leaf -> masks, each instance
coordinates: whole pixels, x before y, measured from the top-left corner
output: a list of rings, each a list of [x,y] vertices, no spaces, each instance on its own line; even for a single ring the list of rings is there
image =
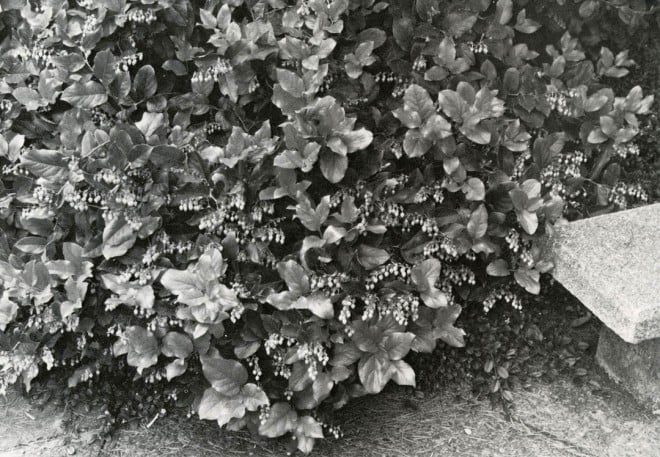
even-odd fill
[[[390,364],[390,371],[389,375],[393,381],[399,385],[402,385],[415,387],[416,385],[415,373],[413,369],[409,364],[402,360],[397,360]]]
[[[618,126],[615,120],[610,116],[600,116],[599,120],[601,129],[603,133],[609,137],[615,136],[613,135],[618,131]]]
[[[245,406],[248,411],[256,411],[260,406],[264,406],[269,404],[269,400],[266,394],[262,389],[262,388],[252,383],[248,383],[243,386],[241,390],[241,395],[243,402]]]
[[[288,403],[278,402],[271,406],[268,418],[265,422],[260,423],[259,428],[259,434],[270,438],[274,438],[282,436],[295,429],[298,418],[297,413],[292,409]]]
[[[496,10],[494,19],[501,25],[505,25],[511,20],[513,13],[513,0],[498,0],[496,6]]]
[[[156,364],[160,353],[157,341],[154,334],[140,326],[131,326],[126,329],[123,335],[128,344],[127,362],[129,365],[137,368],[140,374],[144,368],[150,367]]]
[[[471,213],[467,226],[468,233],[475,239],[482,238],[486,233],[488,226],[488,213],[484,204],[480,204],[478,208]]]
[[[609,97],[605,94],[600,91],[595,93],[588,98],[584,104],[584,110],[587,112],[594,112],[599,110],[609,101]]]
[[[593,144],[600,144],[604,142],[608,141],[609,138],[604,134],[600,128],[594,128],[589,134],[587,139],[588,143]]]
[[[411,349],[412,343],[415,338],[415,334],[411,332],[394,332],[387,335],[382,342],[382,347],[387,353],[389,359],[393,361],[400,360],[406,356]]]
[[[537,214],[523,209],[523,210],[516,210],[517,219],[522,228],[529,234],[531,235],[535,233],[538,227],[538,219]]]
[[[137,234],[123,217],[116,217],[106,224],[103,233],[103,245],[102,252],[104,257],[108,259],[124,255],[135,243],[137,239]]]
[[[400,16],[394,19],[392,26],[392,33],[397,44],[404,50],[409,50],[413,42],[414,32],[414,24],[412,19],[407,16]]]
[[[391,363],[381,355],[377,354],[372,354],[367,357],[361,359],[358,365],[358,371],[359,377],[367,393],[374,394],[381,392],[387,383],[391,378],[392,374],[390,370]]]
[[[465,332],[461,329],[454,326],[456,320],[460,314],[462,309],[460,305],[453,304],[436,310],[436,316],[433,323],[434,327],[433,332],[434,337],[440,339],[447,344],[454,347],[464,347],[465,343],[464,338]]]
[[[369,28],[360,32],[357,36],[357,41],[362,43],[367,41],[373,42],[374,49],[379,47],[385,44],[387,38],[387,34],[382,30],[378,28]]]
[[[17,249],[25,253],[30,254],[38,255],[44,252],[46,247],[47,241],[45,238],[32,236],[28,236],[20,239],[14,246]]]
[[[299,168],[306,173],[311,171],[318,158],[318,156],[321,146],[315,142],[306,144],[302,152],[298,150],[286,149],[274,158],[273,164],[277,167],[291,169]]]
[[[21,154],[20,161],[22,166],[36,176],[51,181],[58,181],[68,175],[68,168],[62,152],[56,150],[42,149],[30,149]]]
[[[159,129],[167,126],[167,115],[164,113],[157,113],[145,112],[142,116],[141,120],[135,123],[135,125],[144,135],[147,140],[153,135],[157,133]]]
[[[312,417],[310,416],[305,416],[298,419],[298,422],[295,430],[295,434],[298,450],[304,453],[310,453],[313,449],[314,439],[316,438],[320,439],[324,437],[321,424]]]
[[[373,247],[367,245],[361,244],[358,248],[358,261],[365,269],[370,270],[375,268],[385,263],[390,257],[389,253],[385,250]]]
[[[471,125],[465,124],[460,128],[460,132],[464,134],[467,138],[475,143],[482,145],[486,145],[490,143],[491,139],[491,132],[483,128],[478,125]]]
[[[13,301],[9,299],[7,292],[3,292],[0,298],[0,331],[4,332],[8,324],[12,323],[15,318],[17,314],[18,309],[18,305]]]
[[[214,389],[220,394],[231,397],[239,394],[242,386],[246,384],[248,377],[247,371],[241,363],[235,360],[226,359],[218,355],[216,356],[201,356],[200,359],[204,375]]]
[[[467,180],[463,185],[462,190],[466,195],[466,199],[469,201],[480,201],[484,200],[485,196],[485,186],[481,180],[477,178],[473,177]]]
[[[406,90],[403,98],[404,104],[403,109],[407,111],[418,114],[421,120],[424,121],[434,114],[435,114],[435,108],[427,90],[416,84],[411,84]]]
[[[345,156],[331,152],[325,151],[321,153],[320,162],[320,168],[323,175],[328,181],[334,184],[338,183],[343,179],[348,168],[348,158]]]
[[[334,315],[334,309],[330,298],[320,291],[308,297],[301,297],[292,304],[292,309],[301,309],[308,310],[321,319],[332,319]]]
[[[346,145],[348,153],[352,153],[367,148],[372,142],[373,138],[373,134],[369,130],[362,128],[348,132],[342,133],[339,135],[345,145]]]
[[[586,0],[581,3],[579,9],[579,13],[580,17],[584,18],[588,18],[592,16],[600,6],[600,2],[597,0]]]
[[[465,11],[461,12],[450,12],[442,21],[443,28],[450,36],[459,37],[472,29],[478,18],[478,16],[470,11]]]
[[[456,122],[462,121],[464,113],[468,110],[468,105],[464,99],[456,92],[451,90],[443,90],[438,95],[438,103],[440,107],[446,115]]]
[[[618,180],[621,174],[621,166],[617,163],[611,163],[605,170],[602,176],[602,180],[603,184],[608,185],[606,186],[614,187]]]
[[[452,130],[451,125],[445,118],[438,114],[432,114],[427,120],[421,128],[421,132],[424,137],[433,141],[438,141],[451,136],[452,134]]]
[[[510,276],[509,266],[505,259],[496,259],[488,265],[487,270],[487,274],[491,276],[500,277]]]
[[[411,158],[420,157],[422,156],[431,148],[432,144],[431,142],[424,138],[423,134],[417,130],[408,130],[404,138],[403,145],[404,152]]]
[[[541,183],[534,179],[527,179],[522,183],[520,188],[522,189],[530,200],[539,197],[541,193],[542,187]]]
[[[416,286],[421,298],[428,307],[433,308],[439,308],[447,306],[448,300],[445,294],[435,287],[435,284],[439,279],[441,268],[441,264],[439,260],[435,259],[427,259],[413,267],[411,273],[411,279]]]
[[[514,277],[517,283],[530,293],[537,295],[540,293],[540,274],[538,271],[530,269],[519,269],[514,272]]]
[[[176,359],[165,366],[166,380],[170,381],[176,377],[183,375],[186,371],[188,367],[187,361],[180,359]]]
[[[108,85],[115,79],[116,75],[115,67],[118,59],[114,56],[110,50],[106,49],[97,53],[94,58],[93,71],[94,75],[105,85]]]
[[[63,101],[67,102],[75,107],[89,109],[96,107],[106,102],[108,98],[105,88],[100,83],[92,81],[89,81],[85,83],[76,82],[63,91],[61,98]]]
[[[133,83],[133,88],[137,100],[140,101],[145,100],[155,95],[158,87],[154,68],[150,65],[143,65],[138,71],[135,76]]]
[[[12,94],[16,100],[24,106],[27,111],[34,111],[41,107],[48,105],[48,101],[43,98],[36,90],[26,87],[18,87],[12,91]]]
[[[279,68],[276,70],[277,76],[277,80],[284,91],[285,91],[294,97],[298,98],[303,96],[304,88],[304,83],[302,79],[296,74],[288,70],[280,69]]]
[[[192,342],[188,336],[182,333],[176,332],[168,332],[163,339],[161,351],[165,356],[172,357],[176,357],[180,359],[186,359],[193,351],[193,346]]]
[[[187,70],[185,65],[180,61],[176,59],[171,59],[164,62],[161,67],[164,70],[173,72],[176,76],[182,76],[187,74]]]
[[[539,23],[530,19],[526,18],[526,10],[522,9],[518,14],[516,24],[514,27],[518,32],[529,34],[536,32],[541,26]]]
[[[295,207],[296,213],[294,217],[299,219],[302,224],[309,230],[315,232],[319,232],[321,228],[322,224],[324,224],[329,214],[329,196],[323,197],[320,203],[314,208],[310,199],[300,191],[297,196],[298,203]]]
[[[227,424],[232,418],[242,418],[245,414],[246,407],[241,396],[233,397],[228,397],[221,394],[212,388],[208,388],[204,392],[198,408],[198,412],[200,419],[216,420],[220,426]]]
[[[395,117],[400,120],[403,125],[410,129],[414,129],[420,127],[422,123],[422,121],[418,113],[416,112],[407,111],[402,108],[399,108],[391,112]]]
[[[276,267],[280,276],[285,282],[290,291],[299,296],[304,295],[310,292],[310,285],[309,278],[305,270],[296,262],[292,260],[288,260],[283,262],[279,262]]]

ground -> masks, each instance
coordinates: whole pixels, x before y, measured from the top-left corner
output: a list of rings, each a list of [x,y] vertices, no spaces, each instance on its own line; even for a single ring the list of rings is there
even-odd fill
[[[660,413],[647,410],[606,377],[593,360],[595,340],[600,324],[596,319],[573,319],[588,312],[578,303],[558,294],[551,313],[543,312],[535,317],[544,336],[543,350],[525,363],[548,374],[523,382],[514,392],[513,407],[508,411],[466,388],[444,384],[426,392],[394,387],[380,395],[360,398],[336,414],[346,436],[339,440],[329,439],[319,442],[313,454],[320,457],[343,456],[367,457],[420,456],[452,456],[563,457],[567,456],[656,457],[660,444]],[[246,433],[223,433],[212,423],[172,416],[160,419],[147,428],[147,421],[123,428],[106,440],[98,435],[99,409],[80,401],[76,406],[53,404],[37,393],[31,402],[13,392],[5,399],[0,398],[0,457],[32,456],[55,457],[70,455],[89,457],[164,457],[265,456],[286,454],[282,444],[257,440]],[[572,347],[590,348],[581,351]]]

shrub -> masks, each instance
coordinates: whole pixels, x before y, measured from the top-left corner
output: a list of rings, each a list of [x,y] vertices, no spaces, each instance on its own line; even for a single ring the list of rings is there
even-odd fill
[[[137,383],[166,385],[172,400],[232,430],[247,427],[265,437],[291,437],[291,445],[307,453],[324,433],[324,414],[356,396],[380,392],[389,381],[414,386],[416,374],[404,359],[409,352],[431,352],[439,339],[455,347],[463,344],[463,331],[453,325],[465,303],[481,303],[486,311],[500,300],[521,308],[520,292],[539,293],[539,277],[553,266],[541,257],[540,237],[568,213],[607,209],[644,195],[633,185],[617,183],[621,161],[634,152],[639,116],[648,113],[653,100],[636,87],[620,97],[607,85],[634,64],[625,51],[584,47],[567,31],[551,43],[534,37],[541,24],[532,19],[524,1],[498,0],[387,2],[344,0],[281,1],[87,0],[78,2],[10,0],[2,3],[2,133],[0,151],[3,163],[0,253],[1,389],[21,378],[27,388],[39,373],[54,368],[72,387],[123,371]]]

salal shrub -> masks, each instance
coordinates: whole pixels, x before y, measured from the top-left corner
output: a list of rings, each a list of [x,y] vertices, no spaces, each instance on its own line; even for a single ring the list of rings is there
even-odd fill
[[[20,379],[27,387],[36,376],[52,369],[72,387],[124,370],[134,383],[163,384],[178,405],[231,430],[247,427],[264,437],[290,437],[292,446],[308,453],[318,437],[339,432],[325,423],[326,412],[343,406],[353,397],[380,392],[389,382],[415,386],[415,373],[404,358],[411,352],[431,352],[438,341],[462,346],[464,332],[453,325],[466,303],[479,303],[486,311],[500,301],[521,307],[521,293],[539,294],[539,277],[553,266],[540,255],[539,239],[572,208],[604,210],[642,196],[634,186],[618,182],[620,162],[636,151],[634,138],[653,101],[638,87],[618,95],[607,85],[635,64],[622,49],[586,48],[568,32],[544,35],[522,0],[323,1],[43,0],[1,2],[1,132],[0,342],[1,390]]]

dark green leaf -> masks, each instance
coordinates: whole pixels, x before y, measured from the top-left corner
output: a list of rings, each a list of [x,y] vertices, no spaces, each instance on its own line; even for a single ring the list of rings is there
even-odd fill
[[[135,243],[137,238],[137,234],[133,229],[126,221],[123,217],[117,217],[106,223],[103,233],[103,256],[108,259],[124,255]]]
[[[387,358],[379,354],[372,354],[362,359],[358,365],[358,371],[360,379],[367,393],[374,394],[381,392],[387,383],[391,378],[392,374],[391,369],[391,364]]]
[[[385,263],[390,257],[389,253],[383,249],[372,247],[367,245],[361,244],[358,248],[358,260],[365,269],[370,270],[375,268]]]
[[[193,346],[192,342],[188,336],[182,333],[176,332],[168,332],[162,340],[162,346],[161,350],[164,355],[170,357],[176,357],[180,359],[185,359],[193,352]]]
[[[488,265],[487,269],[487,273],[491,276],[500,277],[509,276],[510,274],[508,263],[503,259],[496,259]]]
[[[238,395],[242,386],[246,384],[248,377],[247,371],[241,363],[235,360],[226,359],[218,355],[214,356],[204,356],[200,357],[204,375],[214,389],[219,393],[226,396],[231,397]]]
[[[288,403],[279,402],[272,405],[267,421],[261,423],[259,427],[259,433],[264,436],[271,438],[274,438],[282,436],[295,429],[297,423],[298,417],[297,413],[292,409]]]
[[[150,65],[145,65],[140,68],[136,74],[133,83],[133,88],[137,101],[145,100],[151,97],[156,93],[158,86],[154,68]]]
[[[540,275],[538,271],[529,269],[519,269],[514,272],[514,277],[517,283],[531,294],[539,294],[540,290],[540,282],[539,284]]]
[[[63,91],[61,99],[76,107],[81,108],[90,109],[98,106],[106,102],[108,98],[105,88],[99,83],[93,81],[89,81],[85,83],[76,82]]]
[[[478,239],[483,237],[486,233],[488,226],[488,213],[484,204],[482,204],[471,213],[469,221],[467,227],[468,232],[474,239]]]

